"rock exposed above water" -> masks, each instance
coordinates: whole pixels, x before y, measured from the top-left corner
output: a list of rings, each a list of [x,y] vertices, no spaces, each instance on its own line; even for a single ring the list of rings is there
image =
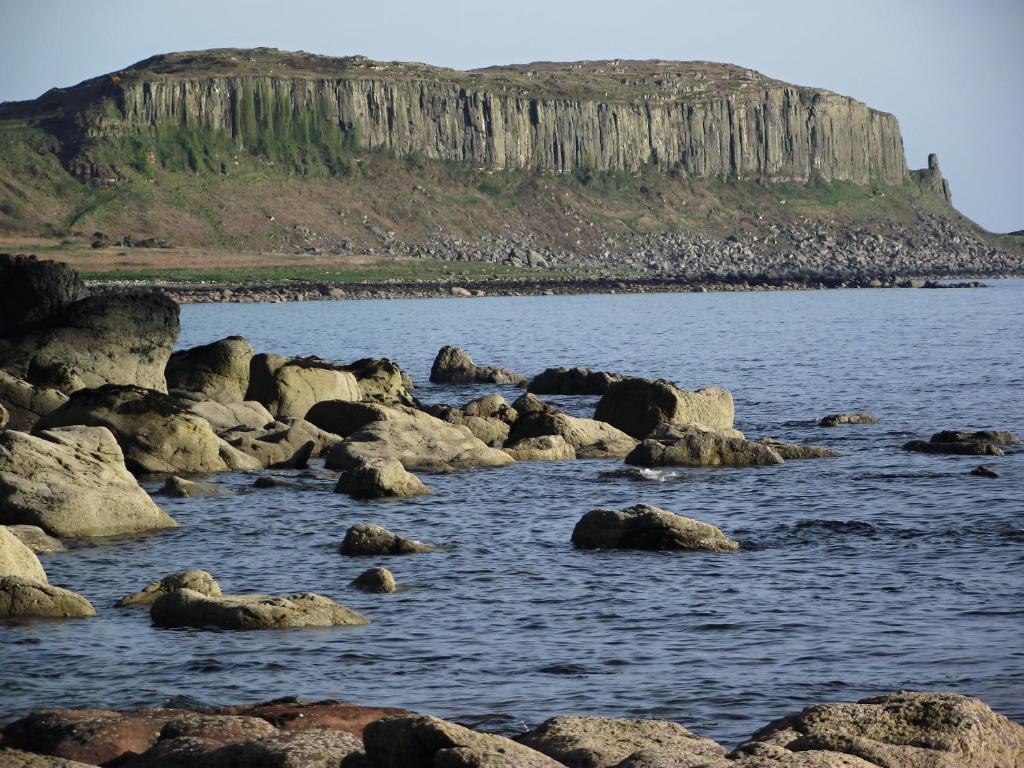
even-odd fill
[[[8,526],[0,525],[0,576],[14,576],[45,584],[48,583],[47,575],[34,551],[17,536]]]
[[[404,498],[430,494],[430,490],[415,476],[405,470],[401,463],[395,459],[379,458],[364,460],[342,473],[335,488],[335,492],[348,494],[354,498],[364,499],[385,498]]]
[[[250,343],[240,336],[232,336],[209,344],[175,352],[171,355],[166,368],[167,386],[171,389],[181,389],[200,393],[217,402],[228,403],[243,401],[248,388],[251,360],[255,353]]]
[[[80,595],[65,589],[34,580],[15,576],[0,576],[0,618],[82,618],[94,616],[95,610],[89,601]]]
[[[677,432],[663,438],[643,440],[625,459],[628,464],[647,467],[674,466],[707,467],[768,465],[784,463],[783,457],[771,446],[720,433],[695,429]]]
[[[726,536],[715,526],[651,506],[641,504],[621,510],[597,509],[586,513],[575,526],[572,535],[572,543],[579,548],[670,550],[736,551],[740,546]]]
[[[660,424],[668,422],[698,426],[710,430],[724,430],[733,428],[734,410],[733,399],[728,391],[714,387],[693,391],[682,390],[669,381],[629,378],[611,385],[598,403],[594,418],[609,423],[637,439],[644,439]]]
[[[214,627],[239,630],[270,629],[297,627],[319,627],[368,624],[369,620],[356,612],[326,597],[308,592],[282,596],[246,595],[210,596],[185,588],[164,593],[152,604],[151,615],[154,625],[161,627]]]
[[[390,405],[416,406],[417,402],[412,393],[413,386],[411,378],[402,371],[397,364],[387,358],[365,358],[340,367],[355,376],[363,401]]]
[[[1004,456],[1004,452],[999,446],[1020,446],[1020,439],[1010,431],[988,430],[972,432],[947,430],[933,434],[929,441],[915,440],[905,443],[903,449],[907,451],[940,454]]]
[[[260,401],[274,417],[290,416],[303,419],[312,406],[319,402],[327,400],[347,400],[358,401],[363,397],[355,376],[348,370],[313,357],[303,357],[289,358],[278,354],[261,353],[251,359],[249,386],[244,399]]]
[[[340,554],[356,556],[401,555],[419,553],[425,553],[434,551],[434,547],[398,535],[378,525],[359,523],[348,529],[340,547]]]
[[[175,476],[167,478],[158,492],[162,495],[175,498],[226,497],[234,495],[231,491],[212,483],[192,481]]]
[[[460,348],[452,346],[445,346],[438,353],[431,368],[430,381],[436,383],[447,383],[462,384],[475,383],[518,384],[526,382],[525,377],[502,368],[490,366],[477,366],[468,353]]]
[[[57,314],[67,306],[87,295],[87,289],[77,272],[61,262],[37,260],[34,256],[19,254],[0,254],[0,336],[5,336]]]
[[[393,593],[397,591],[397,583],[393,574],[388,569],[379,567],[369,569],[360,574],[357,578],[353,580],[352,585],[363,591],[371,593]]]
[[[560,435],[543,435],[535,437],[525,438],[507,446],[502,449],[517,461],[554,461],[573,460],[577,458],[576,450]]]
[[[202,570],[195,569],[179,571],[171,574],[149,584],[140,591],[125,596],[118,600],[114,607],[124,607],[134,605],[151,605],[156,599],[165,594],[182,589],[188,589],[203,595],[218,597],[222,594],[220,586],[209,572]]]
[[[612,384],[625,378],[618,374],[577,367],[547,368],[531,380],[528,387],[528,392],[539,394],[570,395],[603,395]]]
[[[573,449],[577,458],[621,458],[629,454],[636,446],[636,440],[626,433],[603,421],[574,417],[549,406],[542,410],[525,413],[518,418],[512,427],[507,444],[509,448],[514,448],[523,440],[548,435],[559,435]]]
[[[832,427],[849,424],[853,425],[860,424],[877,424],[879,420],[869,413],[865,412],[846,412],[827,415],[819,420],[818,425],[824,427]]]
[[[769,447],[777,453],[785,460],[793,460],[817,458],[828,458],[840,456],[839,452],[828,448],[804,444],[794,444],[782,442],[770,437],[762,437],[755,442]]]

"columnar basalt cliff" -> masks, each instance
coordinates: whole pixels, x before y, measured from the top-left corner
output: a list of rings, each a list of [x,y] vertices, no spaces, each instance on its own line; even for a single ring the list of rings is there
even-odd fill
[[[51,91],[35,102],[4,105],[0,116],[36,114],[65,141],[65,166],[84,179],[118,174],[118,170],[97,162],[94,149],[105,141],[172,128],[230,139],[229,148],[252,151],[286,139],[302,146],[334,138],[361,150],[383,150],[399,157],[418,156],[493,169],[632,171],[648,166],[692,178],[735,177],[762,180],[804,180],[816,176],[828,181],[900,183],[908,176],[897,119],[851,99],[822,89],[793,86],[740,67],[702,62],[594,61],[560,64],[542,63],[463,72],[418,64],[380,63],[357,57],[339,59],[264,49],[227,50],[163,55],[69,89]]]

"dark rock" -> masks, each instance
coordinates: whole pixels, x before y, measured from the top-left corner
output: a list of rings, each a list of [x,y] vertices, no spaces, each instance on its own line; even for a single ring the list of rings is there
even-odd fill
[[[398,535],[378,525],[360,523],[349,527],[340,548],[341,554],[356,556],[364,556],[399,555],[430,552],[434,551],[434,547]]]
[[[818,425],[824,427],[833,427],[846,424],[877,424],[879,420],[867,412],[860,412],[858,413],[840,413],[827,415],[819,420]]]
[[[398,459],[378,458],[364,460],[342,473],[335,488],[335,493],[344,493],[359,499],[394,498],[405,498],[430,494],[429,490],[416,476],[409,473]]]
[[[517,384],[525,381],[525,377],[502,368],[487,366],[477,366],[465,350],[452,346],[445,346],[437,354],[430,373],[430,381],[436,383],[455,383],[459,384],[474,383]]]
[[[19,254],[0,254],[0,337],[12,334],[16,329],[27,327],[58,314],[70,304],[86,296],[87,290],[78,273],[62,262],[37,260],[34,256]]]
[[[175,352],[171,355],[166,368],[167,387],[203,393],[207,397],[218,402],[229,403],[243,401],[248,388],[251,359],[255,353],[250,343],[240,336],[233,336],[208,344]]]
[[[969,475],[991,478],[998,478],[999,474],[983,465],[979,465],[970,471]]]
[[[572,543],[579,548],[666,550],[736,551],[740,545],[727,537],[715,526],[654,507],[640,504],[622,510],[598,509],[586,513],[575,526],[572,535]]]
[[[396,581],[392,573],[386,568],[379,567],[369,569],[360,574],[351,584],[362,591],[372,593],[394,593],[398,589]]]
[[[660,424],[667,422],[698,426],[708,430],[731,429],[733,425],[734,407],[731,394],[725,390],[713,387],[692,391],[681,390],[669,381],[628,378],[610,385],[597,405],[594,418],[608,423],[637,439],[644,439]]]
[[[603,395],[612,384],[625,378],[617,374],[576,367],[547,368],[531,380],[528,387],[528,392],[539,394],[572,395]]]

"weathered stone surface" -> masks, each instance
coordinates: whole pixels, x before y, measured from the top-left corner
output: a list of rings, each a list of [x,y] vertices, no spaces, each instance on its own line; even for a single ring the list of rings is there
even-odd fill
[[[1021,444],[1020,439],[1011,432],[1002,430],[985,430],[972,432],[947,430],[935,433],[929,441],[942,444],[970,442],[989,443],[1002,446],[1016,446]]]
[[[560,435],[542,435],[535,437],[525,438],[515,443],[505,446],[504,451],[518,461],[540,460],[545,461],[552,461],[573,460],[577,458],[575,449]]]
[[[886,768],[1002,768],[1024,764],[1024,727],[993,711],[980,700],[950,693],[902,692],[864,699],[854,704],[822,704],[809,707],[798,714],[775,721],[759,731],[736,751],[738,755],[748,754],[757,744],[769,744],[795,753],[816,750],[847,754]]]
[[[38,581],[15,576],[0,576],[0,618],[81,618],[95,616],[95,610],[88,600],[73,592]]]
[[[335,488],[335,492],[348,494],[354,498],[366,499],[383,498],[405,498],[430,494],[430,490],[415,476],[405,470],[401,463],[395,459],[368,459],[359,463],[342,473]]]
[[[618,374],[577,367],[560,367],[546,369],[531,380],[527,392],[539,394],[572,395],[603,395],[613,383],[623,380],[624,377]]]
[[[348,732],[361,737],[366,725],[381,718],[408,715],[408,711],[396,708],[363,706],[336,700],[304,701],[293,696],[253,705],[239,705],[210,710],[210,714],[225,714],[261,718],[283,731],[301,731],[313,729],[325,729]]]
[[[562,764],[528,747],[500,736],[481,733],[432,717],[414,715],[378,720],[368,725],[362,734],[366,751],[374,768],[527,768],[564,768]]]
[[[0,576],[14,576],[44,584],[49,583],[46,574],[38,558],[32,548],[27,545],[5,525],[0,525]]]
[[[37,423],[36,430],[76,425],[105,427],[112,432],[123,452],[126,465],[134,473],[203,474],[228,470],[230,466],[221,453],[223,443],[213,431],[208,422],[192,413],[178,399],[154,390],[125,385],[106,385],[93,389],[84,389],[74,393],[65,404]]]
[[[570,768],[612,768],[638,751],[647,750],[658,755],[665,766],[686,760],[725,758],[726,749],[712,740],[700,737],[678,724],[661,720],[594,717],[555,717],[546,721],[536,728],[516,738],[518,742],[561,762]]]
[[[39,526],[49,534],[63,538],[122,535],[175,527],[177,523],[154,503],[126,468],[121,450],[109,430],[95,427],[69,427],[42,431],[36,436],[12,431],[0,432],[0,522],[10,524],[26,524]]]
[[[572,536],[572,543],[580,548],[733,551],[739,548],[738,544],[726,536],[715,526],[651,506],[641,504],[621,510],[597,509],[586,513],[575,526]]]
[[[93,764],[88,764],[57,757],[42,755],[6,747],[0,745],[0,766],[7,768],[94,768]]]
[[[780,464],[784,461],[781,455],[768,445],[709,431],[693,429],[685,431],[677,431],[670,437],[643,440],[625,459],[626,463],[643,467],[676,466],[708,467],[713,466],[746,466]]]
[[[513,459],[504,452],[487,446],[470,432],[468,428],[452,425],[423,412],[408,410],[388,409],[388,419],[381,421],[373,421],[349,436],[330,451],[326,459],[326,466],[333,469],[347,469],[366,459],[377,458],[393,458],[398,460],[409,470],[444,471],[450,469],[501,467],[512,463]]]
[[[470,401],[461,410],[468,416],[489,419],[496,419],[510,425],[514,423],[518,417],[518,413],[500,394],[492,394],[480,397]]]
[[[477,366],[465,350],[452,346],[445,346],[437,354],[430,373],[430,381],[436,383],[455,383],[460,384],[475,383],[520,384],[526,381],[525,377],[502,368],[490,366]]]
[[[56,389],[35,385],[4,370],[0,370],[0,404],[7,416],[6,428],[22,431],[30,431],[41,418],[59,407],[67,400],[67,396]]]
[[[380,526],[372,524],[358,523],[348,529],[340,547],[340,553],[347,555],[357,556],[378,555],[398,555],[430,552],[434,551],[434,547],[398,535]]]
[[[0,336],[12,334],[17,328],[24,328],[57,314],[70,304],[82,298],[88,293],[78,273],[62,262],[52,261],[41,261],[30,255],[0,253]]]
[[[1005,456],[1004,451],[994,443],[974,441],[952,442],[938,442],[918,440],[913,440],[903,444],[903,450],[910,452],[917,452],[935,454],[968,455],[997,456]]]
[[[371,593],[393,593],[397,591],[398,587],[394,575],[386,568],[378,567],[366,570],[353,580],[352,585],[363,591]]]
[[[405,412],[401,409],[386,407],[378,404],[340,400],[325,400],[311,407],[304,419],[326,431],[342,437],[346,437],[375,421],[385,421]]]
[[[158,598],[164,594],[181,589],[189,589],[200,594],[215,597],[221,596],[221,589],[212,575],[208,571],[194,569],[179,571],[171,574],[149,584],[140,591],[125,596],[118,600],[114,607],[124,607],[134,605],[150,605]]]
[[[837,451],[823,447],[801,444],[792,444],[782,442],[770,437],[763,437],[755,442],[768,446],[781,456],[785,460],[792,460],[835,457],[841,455]]]
[[[97,387],[106,384],[133,385],[166,392],[164,370],[179,332],[179,307],[174,301],[158,293],[133,294],[119,293],[89,296],[71,304],[30,331],[0,341],[0,364],[26,379],[33,366],[52,367],[55,362],[74,372],[74,386]]]
[[[175,476],[169,476],[159,491],[160,495],[176,498],[224,497],[235,495],[229,490],[212,483],[192,481]]]
[[[733,428],[734,410],[733,399],[728,391],[715,387],[710,387],[694,391],[684,391],[668,381],[628,378],[610,385],[598,404],[593,418],[609,423],[637,439],[644,439],[660,424],[666,422],[698,426],[710,430],[724,430]]]
[[[416,406],[417,402],[411,391],[411,381],[393,361],[385,358],[365,358],[341,367],[355,376],[363,401],[392,405]]]
[[[264,475],[257,478],[253,483],[253,487],[262,489],[273,488],[294,488],[300,486],[297,482],[287,478],[270,475]]]
[[[189,410],[209,422],[214,431],[219,434],[240,426],[253,430],[262,430],[275,421],[273,417],[262,404],[255,401],[249,401],[226,403],[221,403],[214,400],[207,400],[188,403]]]
[[[520,417],[529,413],[535,413],[542,412],[546,410],[558,410],[554,407],[543,402],[532,393],[527,392],[519,396],[513,401],[512,407]]]
[[[151,618],[157,627],[213,627],[242,630],[300,627],[355,625],[368,624],[369,620],[356,612],[326,597],[312,593],[298,593],[287,596],[241,595],[212,597],[184,588],[168,592],[158,597],[151,607]]]
[[[498,418],[486,417],[466,413],[465,410],[445,405],[433,405],[426,410],[430,415],[454,425],[466,427],[475,437],[488,446],[499,447],[508,437],[510,429],[509,423]]]
[[[245,428],[228,431],[222,434],[230,446],[255,459],[260,467],[291,469],[304,468],[310,458],[321,458],[333,447],[341,442],[341,438],[302,419],[284,417],[286,421],[269,423],[266,429],[256,430]]]
[[[33,525],[8,525],[7,530],[18,538],[35,553],[50,553],[66,551],[66,547],[59,539],[49,535],[40,527]]]
[[[242,401],[248,388],[250,363],[255,352],[250,343],[241,336],[232,336],[212,343],[172,353],[166,367],[166,381],[169,388],[199,392],[216,402],[229,403]]]
[[[4,429],[7,428],[10,421],[10,415],[6,407],[0,401],[0,429]]]
[[[621,458],[629,454],[637,445],[637,441],[626,433],[602,421],[571,416],[551,407],[547,407],[540,411],[524,413],[513,423],[508,440],[509,446],[514,446],[523,440],[544,435],[559,435],[573,448],[577,458]]]
[[[204,756],[200,768],[347,768],[349,764],[346,759],[363,754],[363,745],[359,738],[349,733],[329,730],[309,730],[303,731],[277,733],[260,738],[226,745]]]
[[[245,400],[255,400],[261,403],[276,417],[290,416],[303,419],[312,406],[319,402],[327,400],[361,400],[362,394],[355,376],[343,368],[312,357],[306,358],[288,358],[280,355],[264,353],[255,355],[251,360],[249,387],[245,396]]]
[[[878,424],[878,419],[869,413],[865,412],[845,412],[827,415],[819,420],[818,425],[824,427],[833,427],[841,425]]]

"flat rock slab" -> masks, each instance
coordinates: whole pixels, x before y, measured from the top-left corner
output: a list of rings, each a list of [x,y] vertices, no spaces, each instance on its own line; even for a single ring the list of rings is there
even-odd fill
[[[239,630],[358,625],[369,624],[369,619],[329,598],[312,593],[298,593],[287,596],[207,596],[189,589],[180,589],[162,595],[152,604],[151,615],[154,625],[161,627],[214,627]]]

